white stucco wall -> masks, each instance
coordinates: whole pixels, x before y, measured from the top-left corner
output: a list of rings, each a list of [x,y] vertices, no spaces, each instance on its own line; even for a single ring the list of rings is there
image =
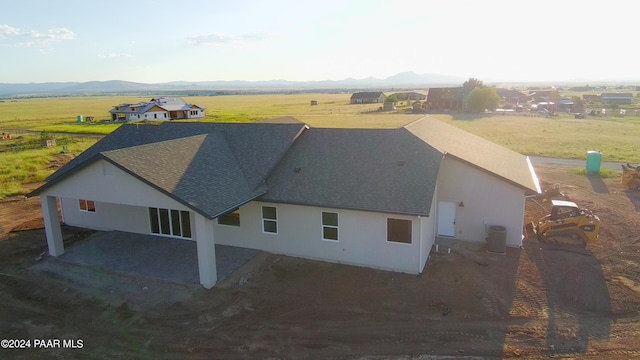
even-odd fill
[[[144,115],[144,120],[169,120],[169,116],[168,112],[164,111],[158,111],[154,112],[146,112]],[[153,116],[156,115],[156,117]]]
[[[436,225],[435,221],[436,217],[436,202],[434,197],[430,211],[430,217],[420,217],[421,228],[420,235],[421,246],[420,269],[421,273],[428,260],[429,255],[432,247],[435,241],[436,235]],[[437,194],[437,189],[435,193]]]
[[[187,115],[188,118],[204,118],[205,116],[205,111],[201,109],[190,109],[192,110],[188,110]],[[197,113],[195,114],[191,114],[191,111],[197,111]]]
[[[217,219],[204,221],[214,228],[212,232],[216,243],[221,244],[258,249],[274,253],[416,274],[421,272],[427,259],[434,240],[434,217],[424,217],[284,204],[274,204],[255,201],[240,207],[240,227],[217,224]],[[43,192],[42,196],[50,195],[61,198],[64,222],[70,225],[101,230],[118,230],[146,234],[150,233],[148,207],[154,207],[189,211],[190,209],[107,162],[100,159]],[[387,218],[412,220],[412,244],[387,242]],[[339,217],[338,241],[322,240],[322,211],[337,212]],[[277,207],[278,234],[264,233],[262,229],[262,205]],[[96,212],[80,211],[78,199],[95,201]],[[191,211],[192,230],[197,214]],[[435,210],[435,202],[432,207],[432,214]]]
[[[416,216],[409,216],[360,211],[333,209],[284,204],[271,204],[255,201],[240,207],[240,227],[214,224],[214,232],[217,243],[228,245],[259,249],[270,252],[302,257],[410,273],[419,273],[422,269],[420,248],[421,244],[421,219]],[[412,244],[387,242],[387,217],[412,220]],[[337,212],[339,217],[338,241],[322,240],[321,211]],[[262,232],[262,223],[261,210],[263,205],[277,207],[278,234],[270,234]],[[427,232],[432,231],[427,222],[423,222],[423,231]]]
[[[450,157],[445,157],[441,164],[438,182],[437,202],[444,201],[448,202],[463,203],[464,207],[456,206],[455,227],[455,238],[468,241],[484,242],[487,236],[486,231],[490,225],[500,225],[507,228],[507,246],[516,247],[522,245],[522,235],[525,201],[524,190],[491,175]]]
[[[63,181],[44,191],[41,196],[50,195],[60,198],[64,222],[69,225],[84,227],[101,230],[117,230],[148,234],[150,230],[148,216],[148,207],[152,207],[191,211],[187,207],[114,166],[106,161],[99,160],[74,174]],[[81,211],[77,199],[91,200],[95,202],[96,212]]]
[[[150,233],[149,218],[148,207],[142,207],[116,204],[103,202],[95,202],[96,212],[91,212],[83,211],[79,209],[78,199],[72,198],[60,198],[63,213],[64,223],[68,225],[89,228],[97,230],[117,230],[129,232],[146,234]]]

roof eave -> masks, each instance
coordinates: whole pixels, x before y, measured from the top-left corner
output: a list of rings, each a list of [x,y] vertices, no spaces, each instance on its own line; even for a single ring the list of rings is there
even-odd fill
[[[326,204],[307,202],[303,202],[289,201],[268,199],[260,199],[259,197],[255,199],[258,201],[271,203],[278,204],[283,204],[303,206],[332,209],[359,211],[380,213],[391,214],[403,215],[408,216],[419,216],[428,217],[431,215],[427,212],[413,211],[402,211],[394,210],[378,209],[359,207],[338,206],[336,205]]]
[[[537,177],[535,177],[535,172],[531,173],[534,179],[534,183],[536,188],[531,188],[515,181],[498,174],[478,165],[449,153],[445,152],[444,156],[450,157],[466,164],[474,168],[486,173],[521,189],[525,191],[525,195],[534,195],[540,193],[539,189],[539,185],[537,182]],[[527,156],[527,161],[529,165],[531,164]],[[530,172],[534,168],[530,165]]]
[[[101,153],[97,155],[102,159],[112,164],[121,170],[132,176],[138,180],[176,201],[208,219],[211,220],[227,212],[231,209],[233,209],[245,204],[263,195],[266,191],[259,192],[252,196],[237,203],[221,212],[218,212],[211,214],[207,212],[195,205],[161,188],[123,166]]]

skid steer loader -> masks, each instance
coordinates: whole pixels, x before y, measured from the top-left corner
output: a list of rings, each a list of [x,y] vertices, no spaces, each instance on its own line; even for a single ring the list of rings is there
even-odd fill
[[[584,247],[588,244],[596,241],[599,237],[600,221],[599,217],[586,209],[580,209],[574,202],[559,200],[552,200],[552,209],[550,214],[542,218],[535,224],[530,224],[529,226],[537,236],[540,242],[552,242],[572,245],[576,245]]]
[[[621,181],[624,187],[627,189],[636,191],[640,189],[640,166],[634,167],[628,163],[622,165],[622,179]]]

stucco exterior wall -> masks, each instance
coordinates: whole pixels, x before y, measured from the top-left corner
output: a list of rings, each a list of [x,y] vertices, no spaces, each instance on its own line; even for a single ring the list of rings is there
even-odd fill
[[[276,204],[253,201],[240,208],[240,227],[218,224],[217,219],[204,221],[210,226],[216,243],[221,244],[258,249],[274,253],[416,274],[421,272],[427,259],[434,240],[434,217],[424,217],[286,204]],[[146,234],[150,233],[148,207],[153,207],[191,211],[187,207],[104,160],[99,160],[44,191],[40,196],[55,196],[61,199],[64,222],[70,225],[102,230],[118,230]],[[411,220],[411,244],[392,242],[387,241],[387,218]],[[322,211],[338,213],[338,241],[322,240]],[[265,233],[262,228],[262,205],[277,207],[278,234]],[[78,199],[95,201],[95,212],[80,211]],[[192,226],[196,216],[192,210]],[[432,206],[432,214],[435,209],[435,202]]]
[[[135,206],[124,205],[102,202],[95,202],[96,212],[89,212],[80,210],[78,200],[74,198],[60,198],[63,215],[64,223],[68,225],[107,231],[112,230],[118,230],[128,232],[146,234],[150,234],[149,215],[148,208]]]
[[[507,245],[513,247],[521,246],[525,201],[524,190],[519,188],[485,172],[475,168],[451,157],[445,157],[441,163],[438,183],[437,202],[446,201],[458,204],[463,203],[464,207],[456,206],[455,225],[455,238],[468,241],[485,242],[489,225],[500,225],[507,228]]]
[[[201,109],[194,108],[187,111],[187,118],[204,118],[205,116],[205,110]],[[195,114],[191,114],[191,111],[196,111],[196,113]]]
[[[269,252],[322,260],[384,269],[416,274],[422,270],[420,246],[421,242],[421,221],[420,217],[350,210],[330,209],[306,206],[283,204],[273,204],[254,201],[240,207],[240,227],[218,224],[215,219],[214,232],[216,243],[264,250]],[[387,217],[412,220],[412,244],[387,242]],[[338,212],[338,241],[322,240],[321,211]],[[261,210],[263,205],[277,207],[278,234],[263,233],[262,228],[262,217]],[[428,223],[422,222],[423,231],[429,232]]]
[[[434,197],[434,201],[432,203],[429,217],[420,217],[420,238],[421,244],[420,248],[421,252],[420,257],[420,272],[422,272],[428,260],[429,255],[432,247],[435,241],[436,235],[436,225],[435,221],[436,217],[436,202]],[[437,187],[435,193],[437,195]]]
[[[149,111],[144,114],[144,119],[147,120],[169,120],[169,116],[167,112],[165,111]]]
[[[190,209],[166,195],[156,190],[104,160],[99,160],[70,176],[63,181],[44,191],[41,196],[49,195],[59,197],[61,202],[63,219],[66,224],[102,230],[120,230],[146,234],[150,233],[148,214],[148,207],[154,207],[190,211]],[[96,212],[86,212],[79,209],[78,199],[91,200],[95,202]]]

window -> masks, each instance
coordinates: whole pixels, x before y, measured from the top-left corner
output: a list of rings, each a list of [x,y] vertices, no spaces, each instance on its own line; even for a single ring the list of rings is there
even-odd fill
[[[190,212],[170,209],[154,208],[149,208],[149,214],[151,233],[157,234],[168,235],[178,237],[191,238]]]
[[[277,233],[277,210],[275,207],[267,206],[263,206],[262,209],[263,228],[263,232],[268,233]]]
[[[154,119],[157,119],[157,114],[154,114]]]
[[[90,212],[96,212],[95,205],[94,201],[90,200],[79,199],[79,207],[81,211]]]
[[[329,240],[338,241],[338,214],[333,212],[322,212],[322,231],[324,240]]]
[[[387,221],[387,241],[392,242],[411,244],[412,242],[412,221],[408,220],[388,218]]]
[[[218,224],[224,225],[235,226],[240,226],[240,214],[239,209],[236,209],[236,210],[220,216],[219,218],[218,216]]]

